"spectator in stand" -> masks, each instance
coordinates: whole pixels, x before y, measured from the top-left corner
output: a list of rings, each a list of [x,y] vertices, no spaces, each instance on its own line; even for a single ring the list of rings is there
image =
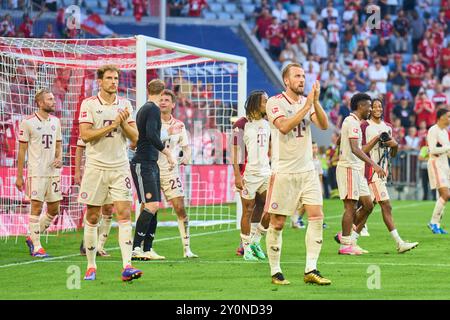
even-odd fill
[[[316,32],[317,27],[317,23],[321,20],[318,20],[318,17],[316,12],[312,12],[310,15],[310,17],[307,23],[307,34],[311,34],[315,32]]]
[[[5,37],[14,37],[15,35],[15,26],[12,20],[12,19],[11,15],[7,14],[6,14],[4,18],[0,24],[0,36]]]
[[[350,30],[346,30],[344,33],[343,43],[342,44],[343,50],[348,50],[349,52],[353,52],[356,50],[357,46],[357,38],[355,34]]]
[[[377,86],[377,83],[374,81],[372,81],[369,86],[369,88],[366,92],[372,99],[381,98],[382,98],[382,95]]]
[[[319,75],[319,74],[315,72],[313,66],[310,64],[308,69],[305,70],[305,78],[304,93],[307,95],[312,89],[312,87],[316,80],[318,79]]]
[[[414,100],[412,95],[405,85],[402,85],[398,91],[394,90],[395,93],[394,98],[394,103],[399,104],[402,99],[404,99],[408,101],[408,104],[412,104],[413,100]]]
[[[405,128],[402,126],[400,118],[395,118],[395,119],[392,124],[392,135],[394,139],[398,142],[400,142],[401,137],[405,135]]]
[[[316,56],[320,57],[321,61],[324,61],[328,56],[328,46],[326,38],[327,38],[325,30],[320,30],[320,28],[318,27],[315,34],[313,34],[313,39],[311,43],[311,53]],[[321,24],[320,20],[319,22],[319,26]]]
[[[339,198],[339,195],[337,186],[336,173],[337,163],[339,159],[339,151],[337,146],[338,134],[333,132],[331,136],[331,143],[326,152],[326,155],[328,167],[328,180],[330,187],[331,191],[330,198]]]
[[[291,63],[296,62],[296,58],[295,51],[294,51],[290,42],[287,42],[284,49],[281,52],[279,57],[279,61],[281,65],[281,70],[283,70],[285,66]]]
[[[332,72],[337,80],[343,82],[345,81],[345,79],[340,72],[340,68],[337,64],[335,60],[331,61],[331,57],[330,55],[330,60],[325,63],[322,64],[322,66],[321,70],[325,70],[326,71],[322,71],[320,75],[320,79],[322,83],[326,82],[330,77],[331,72]]]
[[[329,71],[328,76],[328,78],[324,81],[323,86],[324,91],[327,95],[327,93],[331,93],[332,97],[340,97],[340,91],[342,87],[342,82],[335,73],[335,71]],[[332,66],[331,63],[330,66]]]
[[[447,98],[450,102],[450,69],[445,69],[443,70],[444,76],[441,83],[443,88],[444,93],[447,95]]]
[[[293,45],[296,45],[299,41],[300,38],[304,38],[306,35],[304,31],[299,27],[299,20],[295,18],[295,16],[294,15],[290,15],[290,19],[288,19],[287,25],[284,31],[286,41]]]
[[[419,124],[419,130],[417,131],[417,135],[419,138],[421,142],[421,144],[425,144],[426,146],[426,139],[428,131],[426,121],[421,121]]]
[[[272,17],[276,18],[277,22],[280,23],[286,21],[288,17],[288,13],[287,12],[283,7],[282,3],[278,1],[275,6],[275,7],[272,11]]]
[[[331,121],[334,126],[338,127],[338,123],[339,115],[340,104],[339,102],[335,102],[333,108],[330,110],[329,115]]]
[[[349,116],[351,112],[350,105],[349,101],[351,100],[343,98],[345,99],[340,107],[338,115],[337,126],[340,129],[342,127],[342,123],[345,118]]]
[[[298,38],[297,44],[294,46],[293,47],[294,50],[296,54],[296,59],[302,66],[307,59],[307,57],[309,53],[308,45],[306,41],[306,34],[305,36]]]
[[[394,29],[393,25],[391,21],[391,16],[390,14],[386,14],[383,19],[380,23],[380,29],[376,30],[380,38],[382,37],[385,39],[387,46],[391,46],[391,38],[393,34]]]
[[[277,61],[281,52],[284,39],[283,32],[281,25],[280,25],[275,17],[272,17],[272,22],[269,26],[266,32],[266,38],[268,39],[269,45],[269,55],[271,56],[272,60]]]
[[[341,98],[339,90],[337,90],[335,86],[331,85],[329,85],[324,91],[322,102],[323,107],[325,111],[333,111],[334,113],[334,115],[335,119],[333,123],[336,125],[338,119],[339,107],[341,102]],[[336,103],[337,104],[337,108],[334,112],[332,108],[336,108]],[[333,79],[334,75],[330,78]],[[331,118],[331,113],[330,116]]]
[[[142,18],[142,17],[147,15],[146,6],[146,0],[132,0],[133,8],[133,14],[135,18],[136,22],[140,22]]]
[[[440,76],[443,77],[445,73],[444,72],[445,69],[450,69],[450,41],[448,41],[446,47],[441,49],[440,64],[440,68],[441,72]]]
[[[357,15],[357,10],[355,7],[354,2],[352,2],[348,3],[348,1],[344,1],[346,2],[344,6],[345,10],[344,10],[342,19],[344,23],[350,23],[353,19],[354,16]]]
[[[293,13],[294,18],[298,23],[299,28],[303,30],[305,33],[307,29],[307,23],[302,19],[300,15],[295,15],[297,14]]]
[[[373,48],[372,55],[373,59],[377,59],[381,61],[382,66],[387,66],[389,62],[389,55],[391,54],[391,50],[389,46],[387,45],[385,40],[384,38],[380,38],[378,44]]]
[[[66,28],[65,17],[65,9],[63,8],[59,8],[61,9],[58,9],[56,17],[56,29],[59,37],[64,38],[66,37],[65,28]]]
[[[352,72],[348,75],[348,79],[354,82],[356,86],[356,90],[360,92],[365,92],[367,89],[367,84],[369,81],[367,73],[365,69],[358,65],[356,65]]]
[[[436,112],[435,107],[431,101],[427,97],[425,92],[422,88],[416,98],[416,100],[414,108],[414,112],[416,116],[416,126],[418,126],[421,121],[425,121],[428,129],[429,128],[436,123]]]
[[[432,98],[431,100],[434,105],[436,109],[436,113],[441,107],[445,107],[449,102],[449,101],[446,94],[443,91],[443,86],[438,82],[435,87],[435,93]]]
[[[392,123],[393,121],[393,110],[395,106],[394,99],[394,95],[392,91],[388,91],[385,96],[384,100],[385,102],[385,106],[383,109],[383,120],[388,123]]]
[[[261,0],[261,2],[259,6],[255,7],[255,9],[253,13],[253,16],[255,20],[256,21],[262,14],[263,9],[267,9],[270,15],[271,9],[271,7],[267,0]]]
[[[413,53],[418,53],[418,47],[421,40],[422,39],[426,29],[426,26],[424,21],[422,17],[418,13],[418,12],[414,10],[411,15],[410,21],[411,31],[412,45]]]
[[[404,11],[401,8],[398,12],[398,16],[396,20],[394,22],[394,33],[396,38],[395,43],[395,52],[399,52],[406,53],[408,49],[408,40],[409,26],[409,22],[405,15]]]
[[[434,76],[433,74],[433,70],[429,69],[425,72],[425,76],[422,82],[422,87],[425,91],[426,95],[427,95],[428,99],[432,99],[435,93],[434,89],[438,81],[437,80]]]
[[[48,23],[47,25],[47,29],[42,36],[42,38],[49,39],[55,39],[56,37],[56,36],[53,30],[53,25],[52,23]]]
[[[395,93],[396,92],[402,87],[406,85],[406,81],[407,77],[406,67],[403,64],[403,60],[402,55],[398,54],[395,54],[394,59],[394,64],[391,69],[391,71],[389,74],[389,80],[392,84],[392,89]]]
[[[364,57],[364,51],[360,50],[356,52],[356,56],[354,61],[353,59],[352,65],[352,69],[355,69],[357,66],[361,68],[366,69],[369,67],[369,63],[368,62]]]
[[[344,76],[348,76],[351,72],[352,70],[351,68],[353,60],[353,56],[350,51],[346,48],[345,49],[344,47],[343,52],[338,58],[338,64],[342,69],[342,73]]]
[[[400,119],[402,127],[407,128],[414,124],[415,117],[414,114],[412,107],[409,106],[408,102],[409,101],[404,98],[402,98],[399,105],[398,105],[394,108],[393,113],[394,114],[396,118]]]
[[[24,13],[23,16],[23,20],[19,27],[19,33],[22,37],[27,38],[31,38],[34,36],[33,31],[33,27],[35,20],[39,18],[42,15],[43,11],[40,11],[40,12],[36,18],[34,19],[31,18],[28,13]]]
[[[420,147],[420,139],[417,135],[417,128],[414,126],[412,126],[408,128],[408,134],[405,138],[406,143],[405,146],[405,150],[410,150],[419,151]]]
[[[347,102],[349,103],[351,98],[354,94],[358,93],[358,89],[357,91],[355,82],[350,80],[350,81],[347,82],[347,92],[346,90],[343,96],[343,99]]]
[[[409,82],[409,89],[414,97],[416,96],[418,92],[422,85],[422,80],[424,76],[425,72],[425,67],[422,62],[419,61],[419,58],[417,54],[413,54],[411,64],[410,62],[407,66],[407,71]]]
[[[337,52],[340,40],[339,33],[340,28],[338,24],[337,25],[337,21],[336,17],[331,17],[329,22],[327,26],[328,34],[328,45],[330,50],[330,54],[337,54]]]
[[[320,64],[316,61],[314,59],[314,55],[309,53],[307,61],[304,62],[302,68],[305,70],[309,70],[311,64],[313,67],[313,71],[318,74],[321,72],[321,68]]]
[[[200,17],[203,9],[206,8],[208,8],[208,4],[206,0],[189,0],[188,5],[189,5],[188,16],[191,17]]]
[[[381,65],[381,61],[379,59],[375,59],[374,61],[374,65],[370,66],[368,70],[368,77],[371,82],[375,82],[376,84],[376,88],[379,93],[383,95],[387,93],[387,88],[386,84],[388,77],[388,75],[385,68]]]
[[[424,65],[426,68],[433,69],[433,70],[436,68],[439,56],[440,50],[439,46],[436,44],[435,39],[431,36],[428,38],[426,38],[420,43],[419,48],[419,56],[420,60]]]
[[[338,18],[339,14],[338,10],[333,7],[333,0],[329,0],[328,2],[327,0],[327,7],[323,8],[320,15],[321,15],[321,18],[324,19],[328,17],[329,15],[330,10],[331,12],[331,16]]]
[[[183,0],[170,0],[168,1],[169,11],[169,15],[175,17],[180,17],[185,4],[185,1]]]
[[[255,27],[253,30],[253,34],[255,34],[257,38],[261,43],[264,48],[267,49],[269,48],[268,40],[267,36],[267,32],[273,20],[267,8],[263,8],[262,11],[261,15],[257,18]]]

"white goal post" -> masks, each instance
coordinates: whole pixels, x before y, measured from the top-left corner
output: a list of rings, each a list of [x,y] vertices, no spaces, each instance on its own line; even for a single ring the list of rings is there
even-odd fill
[[[186,175],[185,186],[187,207],[192,208],[191,219],[203,221],[207,225],[227,224],[229,228],[233,222],[239,229],[241,212],[240,200],[234,191],[231,162],[221,163],[219,158],[224,150],[214,149],[214,143],[231,133],[231,117],[245,116],[244,106],[247,92],[247,58],[184,45],[145,36],[139,35],[130,38],[84,39],[36,39],[0,38],[0,236],[20,235],[26,232],[30,202],[26,195],[16,191],[15,184],[18,125],[24,117],[35,112],[34,95],[39,88],[46,87],[53,91],[57,99],[56,115],[61,119],[63,135],[64,168],[62,172],[62,189],[64,197],[61,207],[61,215],[49,230],[54,231],[71,229],[80,225],[83,208],[76,202],[78,189],[73,183],[74,149],[77,136],[79,106],[82,99],[96,94],[98,88],[94,74],[98,67],[105,64],[115,64],[121,69],[119,94],[126,96],[138,110],[147,100],[147,82],[154,77],[163,78],[170,89],[174,90],[180,99],[174,112],[176,117],[186,121],[186,127],[191,130],[191,141],[193,152],[193,163],[181,171]],[[236,203],[237,210],[236,215],[224,206],[228,200]]]

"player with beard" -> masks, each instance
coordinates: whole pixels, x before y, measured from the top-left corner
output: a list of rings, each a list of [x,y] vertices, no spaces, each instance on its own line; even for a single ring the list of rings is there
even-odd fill
[[[306,262],[304,278],[304,283],[312,283],[320,285],[330,285],[331,281],[323,277],[317,269],[317,264],[323,241],[323,229],[322,190],[319,179],[314,167],[312,151],[311,122],[324,131],[328,128],[328,120],[325,112],[319,102],[320,88],[319,80],[315,82],[307,98],[303,96],[305,81],[305,72],[299,64],[291,63],[282,70],[282,77],[286,91],[269,99],[266,106],[267,115],[270,123],[272,148],[271,159],[272,172],[264,211],[270,213],[270,224],[267,232],[266,243],[273,284],[286,285],[291,283],[284,278],[280,265],[280,261],[282,245],[282,231],[287,217],[292,215],[303,205],[308,215],[308,226],[305,237],[306,251]]]
[[[45,258],[49,256],[42,247],[40,241],[40,235],[48,229],[52,222],[54,217],[59,213],[60,207],[60,202],[62,198],[60,182],[60,169],[62,166],[62,140],[60,120],[49,114],[55,112],[56,103],[54,96],[48,89],[42,89],[37,91],[35,98],[35,102],[38,107],[38,111],[23,120],[20,125],[16,186],[19,191],[23,192],[24,186],[23,171],[25,159],[25,155],[28,150],[27,195],[31,200],[31,210],[29,220],[29,229],[30,235],[25,239],[30,253],[33,257]],[[43,202],[47,202],[47,213],[41,217]]]
[[[350,102],[352,113],[344,119],[341,130],[340,149],[340,153],[336,173],[340,198],[344,203],[344,212],[342,220],[342,236],[340,240],[341,245],[338,253],[346,255],[358,255],[367,252],[357,245],[357,239],[365,223],[356,223],[357,229],[352,231],[353,222],[355,218],[357,201],[361,201],[362,207],[358,216],[360,220],[365,221],[370,213],[373,209],[373,205],[368,186],[367,181],[364,176],[364,162],[372,166],[374,170],[380,178],[384,178],[386,174],[382,168],[366,155],[362,148],[362,138],[361,121],[369,118],[371,110],[371,97],[363,93],[358,93],[353,95]],[[379,135],[368,143],[366,147],[369,151],[379,141]]]

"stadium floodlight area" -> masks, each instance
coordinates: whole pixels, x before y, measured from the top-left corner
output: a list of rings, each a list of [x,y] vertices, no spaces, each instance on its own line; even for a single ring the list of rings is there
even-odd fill
[[[33,98],[39,88],[49,88],[53,93],[57,102],[55,115],[61,120],[63,139],[63,158],[64,164],[61,177],[61,188],[63,195],[60,214],[48,231],[60,232],[81,227],[84,208],[77,201],[79,186],[74,184],[74,163],[77,138],[79,134],[78,118],[80,105],[83,99],[97,94],[96,69],[105,64],[114,64],[121,70],[119,82],[119,94],[128,98],[136,110],[147,101],[146,84],[152,78],[163,78],[167,86],[176,93],[178,102],[173,115],[185,123],[189,134],[192,152],[192,163],[181,170],[184,186],[187,211],[193,226],[216,226],[220,228],[234,228],[238,223],[239,215],[233,205],[236,200],[233,172],[227,152],[232,123],[230,118],[244,115],[247,69],[246,58],[183,45],[139,35],[131,38],[87,39],[70,39],[66,40],[44,39],[0,38],[0,238],[27,234],[30,200],[25,193],[20,192],[15,188],[19,125],[23,118],[38,111]]]

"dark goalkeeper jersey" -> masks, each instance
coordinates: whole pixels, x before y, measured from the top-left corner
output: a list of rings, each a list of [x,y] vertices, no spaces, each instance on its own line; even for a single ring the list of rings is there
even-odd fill
[[[136,152],[132,161],[139,162],[158,161],[159,151],[163,151],[165,147],[160,138],[161,130],[161,115],[159,107],[154,102],[148,102],[139,109],[136,118],[136,123],[139,133]]]

